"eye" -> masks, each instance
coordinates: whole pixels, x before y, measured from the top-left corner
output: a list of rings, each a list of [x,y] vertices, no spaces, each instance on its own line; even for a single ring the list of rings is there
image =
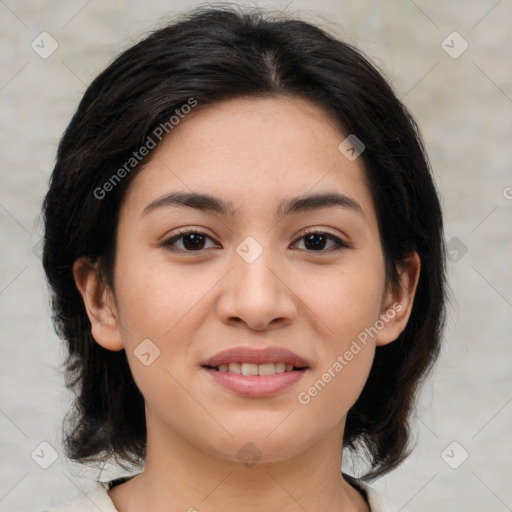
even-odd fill
[[[315,252],[331,252],[349,248],[350,246],[337,237],[329,233],[317,230],[313,231],[309,231],[299,238],[299,240],[304,240],[304,245],[307,250]],[[326,245],[330,242],[334,244],[330,250],[324,250]]]
[[[185,229],[179,230],[177,234],[166,240],[162,244],[163,246],[172,250],[179,250],[189,252],[198,252],[205,249],[206,240],[214,240],[204,233],[191,228],[187,228]],[[183,243],[182,247],[176,247],[175,244],[180,241]]]
[[[161,246],[174,250],[189,252],[199,252],[206,248],[208,240],[214,241],[212,238],[204,233],[192,228],[187,228],[177,231],[179,232],[163,242]],[[331,252],[349,248],[350,246],[339,238],[329,233],[322,231],[317,230],[310,231],[302,235],[298,240],[304,240],[305,251],[313,252]],[[329,243],[332,244],[330,250],[324,250]],[[182,243],[181,248],[176,245],[178,242]],[[217,243],[213,247],[220,247]],[[295,242],[295,245],[299,242]]]

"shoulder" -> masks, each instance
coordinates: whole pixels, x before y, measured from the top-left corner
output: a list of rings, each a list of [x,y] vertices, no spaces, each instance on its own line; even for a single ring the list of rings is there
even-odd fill
[[[96,484],[92,490],[78,498],[69,501],[49,508],[40,512],[98,512],[99,509],[103,512],[118,512],[108,494],[109,484],[105,482],[96,482]]]
[[[364,496],[368,502],[371,512],[396,512],[398,509],[402,512],[408,512],[406,510],[393,503],[372,487],[351,476],[344,474],[345,479],[354,487],[358,489]]]
[[[399,508],[398,506],[390,501],[381,494],[371,487],[364,484],[360,484],[366,494],[368,502],[370,506],[371,512],[396,512]],[[401,512],[407,512],[407,511],[400,507]]]
[[[109,496],[108,491],[111,487],[111,484],[106,482],[97,482],[92,490],[80,497],[44,510],[40,512],[96,512],[100,510],[103,512],[118,512]],[[354,479],[351,479],[351,484],[358,488],[365,496],[368,502],[372,512],[396,512],[397,506],[388,500],[382,495],[370,486]],[[120,478],[116,483],[125,480]]]

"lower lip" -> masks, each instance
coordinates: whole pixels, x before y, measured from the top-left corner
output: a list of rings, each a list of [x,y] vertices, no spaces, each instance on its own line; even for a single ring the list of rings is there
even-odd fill
[[[239,395],[246,397],[266,397],[274,395],[287,389],[300,380],[303,376],[306,370],[298,370],[286,372],[265,376],[256,376],[252,375],[248,376],[227,372],[223,372],[203,367],[219,385]]]

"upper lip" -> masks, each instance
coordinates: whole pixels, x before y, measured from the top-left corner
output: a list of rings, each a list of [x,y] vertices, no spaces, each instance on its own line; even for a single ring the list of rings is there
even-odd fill
[[[239,363],[265,364],[268,363],[279,363],[292,364],[296,367],[301,368],[309,368],[308,362],[300,356],[289,350],[281,347],[255,348],[244,346],[227,349],[218,353],[203,363],[202,366],[217,367],[222,364]]]

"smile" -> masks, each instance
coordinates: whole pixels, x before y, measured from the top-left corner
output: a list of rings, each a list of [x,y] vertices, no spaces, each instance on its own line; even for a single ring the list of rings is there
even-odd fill
[[[258,365],[245,363],[230,363],[230,365],[221,365],[222,369],[218,368],[203,366],[202,369],[208,373],[214,384],[239,396],[247,398],[260,398],[271,397],[283,392],[301,380],[308,368],[297,368],[292,365],[284,365],[284,363],[279,363],[275,364],[271,363]],[[230,371],[232,367],[234,371]]]
[[[212,369],[222,372],[227,372],[235,374],[239,374],[247,376],[251,375],[267,376],[291,371],[300,369],[291,364],[287,364],[283,362],[259,364],[249,363],[242,363],[235,362],[228,364],[222,364]]]
[[[310,368],[310,363],[304,358],[286,348],[277,346],[269,347],[260,347],[240,346],[227,349],[202,362],[201,368],[206,371],[216,386],[242,397],[259,398],[270,397],[286,390],[299,381]]]

